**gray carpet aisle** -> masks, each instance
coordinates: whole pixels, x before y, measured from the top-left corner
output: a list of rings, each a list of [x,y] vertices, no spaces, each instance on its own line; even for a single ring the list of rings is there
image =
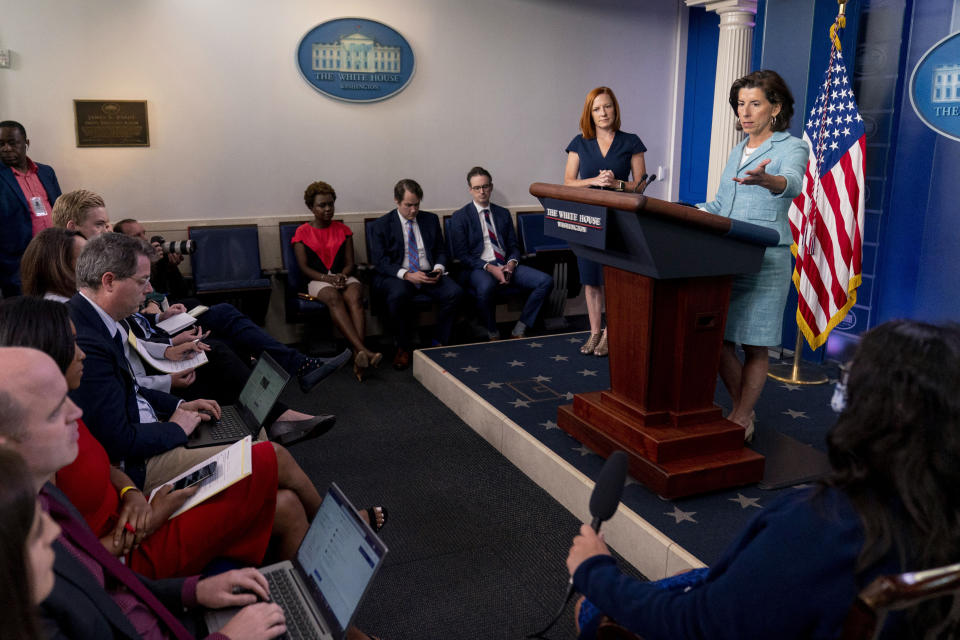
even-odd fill
[[[381,534],[390,551],[358,616],[358,627],[385,640],[420,639],[513,640],[540,629],[556,610],[566,587],[567,575],[563,560],[579,524],[563,507],[519,471],[413,379],[412,371],[396,372],[386,362],[362,384],[355,381],[347,366],[306,396],[291,384],[282,398],[291,406],[304,411],[334,413],[339,417],[335,429],[318,439],[293,445],[290,450],[322,492],[330,481],[336,481],[358,508],[382,503],[390,510],[389,522]],[[555,639],[574,638],[571,606],[549,636]]]

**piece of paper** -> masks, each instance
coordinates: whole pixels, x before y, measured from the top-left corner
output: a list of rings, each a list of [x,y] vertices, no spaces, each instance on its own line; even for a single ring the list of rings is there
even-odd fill
[[[156,324],[156,326],[169,334],[174,334],[196,323],[196,317],[188,313],[178,313]]]
[[[208,362],[206,354],[202,351],[196,352],[194,357],[178,361],[170,360],[166,358],[156,358],[151,355],[131,330],[128,334],[128,342],[137,352],[141,357],[143,361],[162,373],[171,374],[189,370],[197,367]]]
[[[219,493],[252,473],[252,436],[246,437],[168,481],[163,484],[171,484],[216,460],[217,464],[214,474],[200,483],[200,489],[175,512],[170,517],[175,517]],[[151,492],[150,497],[151,502],[157,492],[163,485],[160,485]]]
[[[194,318],[196,318],[203,313],[209,309],[209,307],[202,305],[198,305],[193,308],[186,313]]]

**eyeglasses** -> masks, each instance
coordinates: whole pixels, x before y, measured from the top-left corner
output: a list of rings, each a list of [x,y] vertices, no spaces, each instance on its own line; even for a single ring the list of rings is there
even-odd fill
[[[492,190],[492,182],[487,184],[480,185],[474,186],[470,186],[470,190],[475,191],[481,192],[483,191]]]

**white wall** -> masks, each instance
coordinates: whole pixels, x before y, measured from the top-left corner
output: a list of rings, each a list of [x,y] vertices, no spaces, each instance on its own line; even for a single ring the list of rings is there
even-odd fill
[[[527,187],[534,181],[561,182],[566,145],[575,133],[584,95],[595,85],[613,86],[621,103],[623,128],[639,134],[647,146],[647,170],[669,165],[679,109],[674,104],[678,30],[679,0],[428,0],[331,2],[288,0],[269,3],[252,0],[3,0],[0,47],[12,50],[13,68],[0,70],[0,118],[23,121],[31,140],[30,157],[54,165],[64,190],[87,187],[104,195],[113,220],[128,217],[159,221],[306,215],[301,192],[310,181],[323,178],[338,190],[338,212],[381,212],[392,208],[392,185],[401,177],[417,178],[425,190],[424,209],[453,209],[467,202],[464,173],[475,163],[487,167],[495,178],[494,200],[510,207],[534,204]],[[318,93],[300,77],[294,52],[303,34],[321,22],[346,15],[380,20],[402,33],[414,50],[417,71],[407,89],[389,100],[370,104],[342,103]],[[151,142],[150,148],[76,148],[72,99],[147,99]],[[667,185],[657,184],[648,193],[668,198]]]

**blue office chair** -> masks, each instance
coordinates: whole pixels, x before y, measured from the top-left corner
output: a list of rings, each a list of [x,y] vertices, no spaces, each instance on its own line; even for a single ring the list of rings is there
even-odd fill
[[[220,226],[188,227],[188,237],[196,243],[196,251],[190,256],[197,297],[208,303],[230,302],[252,317],[258,323],[263,324],[272,289],[270,279],[263,275],[261,268],[258,229],[257,225],[226,225]]]
[[[282,263],[285,274],[283,282],[284,286],[284,297],[285,317],[286,323],[303,323],[318,319],[326,320],[328,315],[327,307],[319,301],[300,298],[299,294],[306,292],[308,280],[299,268],[291,242],[296,230],[303,223],[297,222],[284,222],[279,224]]]
[[[542,315],[545,326],[552,331],[566,328],[567,324],[564,316],[566,300],[578,296],[581,288],[575,256],[566,241],[548,236],[544,232],[545,212],[521,212],[517,214],[517,227],[518,237],[524,256],[524,261],[531,266],[552,275],[555,286],[548,296],[543,308]]]

